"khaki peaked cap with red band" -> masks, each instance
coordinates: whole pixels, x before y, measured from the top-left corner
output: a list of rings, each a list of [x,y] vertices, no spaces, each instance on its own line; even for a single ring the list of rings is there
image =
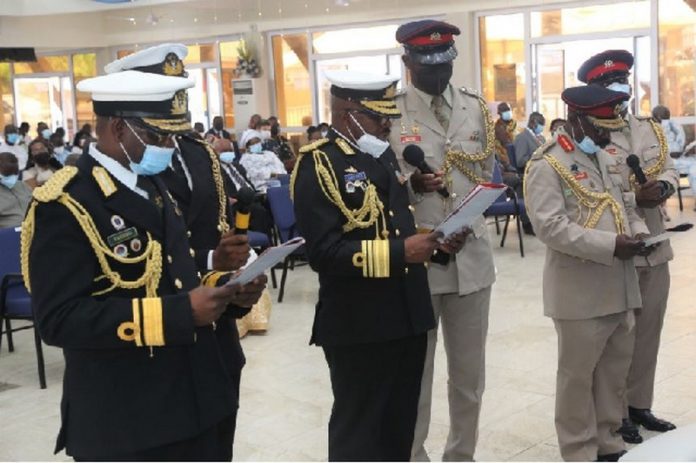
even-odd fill
[[[593,56],[584,62],[580,67],[578,71],[578,79],[585,83],[591,83],[598,80],[602,80],[615,75],[628,74],[633,66],[634,62],[634,58],[632,54],[625,50],[607,50]]]
[[[583,115],[587,118],[589,122],[598,127],[610,130],[619,130],[627,126],[626,122],[620,115],[622,103],[630,98],[628,94],[611,90],[598,85],[586,85],[584,86],[572,87],[564,90],[561,95],[562,100],[567,104],[570,111]]]
[[[401,25],[396,32],[396,40],[404,46],[408,55],[420,64],[433,65],[450,62],[456,58],[458,53],[454,44],[454,36],[461,34],[459,28],[445,22],[433,20],[420,20]]]

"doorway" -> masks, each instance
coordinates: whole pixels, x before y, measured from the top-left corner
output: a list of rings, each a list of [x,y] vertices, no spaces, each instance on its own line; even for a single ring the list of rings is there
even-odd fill
[[[74,122],[74,104],[71,78],[67,76],[45,76],[43,77],[15,77],[14,82],[15,102],[17,111],[16,116],[17,123],[26,122],[30,124],[31,130],[34,130],[38,122],[44,122],[48,124],[51,130],[55,131],[60,126],[70,132]]]

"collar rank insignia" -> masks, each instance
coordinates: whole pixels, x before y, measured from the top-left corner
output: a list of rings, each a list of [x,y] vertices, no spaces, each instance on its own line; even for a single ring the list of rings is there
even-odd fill
[[[568,136],[561,134],[556,138],[558,143],[565,152],[569,153],[574,151],[574,145],[571,141]]]
[[[335,142],[338,146],[343,152],[344,154],[349,155],[355,155],[355,152],[348,142],[343,139],[339,137],[340,138],[336,138]]]

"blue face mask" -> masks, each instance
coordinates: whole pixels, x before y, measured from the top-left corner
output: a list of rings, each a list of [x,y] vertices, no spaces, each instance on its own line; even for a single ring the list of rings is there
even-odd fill
[[[611,84],[606,88],[618,92],[628,94],[629,96],[632,95],[632,87],[628,84],[624,84],[616,82]],[[621,109],[622,111],[627,109],[629,105],[629,101],[628,100],[621,102]]]
[[[7,176],[0,175],[0,184],[1,184],[9,189],[11,189],[14,187],[18,180],[18,176],[19,175],[16,174]]]
[[[249,148],[249,152],[255,154],[260,154],[263,152],[263,148],[261,143],[257,143],[255,144],[250,146]]]
[[[501,118],[505,121],[509,121],[512,119],[512,115],[511,110],[508,110],[501,113]]]
[[[69,154],[65,149],[64,147],[61,147],[54,149],[54,157],[63,165],[65,165],[65,161],[67,158]]]
[[[578,143],[578,148],[582,151],[587,154],[596,154],[600,149],[594,141],[589,137],[585,136],[582,141]]]
[[[130,169],[138,175],[149,176],[157,175],[165,170],[170,164],[174,152],[174,148],[159,147],[154,145],[150,145],[145,143],[132,128],[126,120],[126,124],[138,140],[142,143],[145,148],[141,161],[138,163],[134,163],[121,143],[120,144],[122,150],[130,162]]]
[[[537,125],[534,129],[534,133],[537,135],[541,135],[543,131],[544,127],[543,125],[537,124]]]
[[[220,161],[224,163],[231,164],[235,160],[236,154],[233,152],[224,152],[220,154]]]
[[[11,133],[7,135],[6,140],[8,144],[13,145],[14,145],[19,142],[20,138],[20,135],[17,133]]]
[[[52,131],[49,129],[45,129],[41,131],[41,134],[44,139],[48,140],[52,134]]]

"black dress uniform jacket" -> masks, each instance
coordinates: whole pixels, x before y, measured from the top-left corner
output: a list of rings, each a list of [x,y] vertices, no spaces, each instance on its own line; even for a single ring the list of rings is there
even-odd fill
[[[302,149],[294,183],[294,207],[299,231],[304,238],[311,267],[319,273],[320,288],[313,329],[312,342],[324,346],[374,342],[398,339],[425,332],[435,326],[425,264],[406,264],[404,253],[404,240],[417,232],[410,206],[406,185],[399,171],[394,152],[389,148],[377,159],[370,155],[351,148],[344,139],[331,132],[329,139],[323,139]],[[362,255],[363,243],[377,240],[375,227],[359,228],[344,233],[343,225],[348,221],[339,208],[329,200],[319,181],[313,152],[317,150],[325,155],[335,176],[342,200],[349,209],[359,209],[363,203],[365,189],[359,186],[350,187],[349,183],[356,179],[365,184],[374,184],[384,207],[384,218],[388,232],[388,277],[382,271],[380,277],[368,277],[360,265],[370,265],[369,256]]]
[[[189,240],[195,251],[195,257],[198,268],[201,272],[207,271],[208,252],[217,247],[221,237],[221,232],[218,227],[221,214],[221,207],[217,191],[218,183],[213,173],[213,162],[220,166],[217,156],[206,142],[185,135],[177,138],[181,155],[191,176],[192,188],[189,187],[186,177],[170,168],[166,169],[160,176],[183,212],[187,227],[191,234]],[[230,224],[230,213],[227,199],[228,195],[225,191],[224,210],[223,215]],[[223,181],[220,175],[219,182]],[[224,184],[219,185],[224,189]]]
[[[62,347],[65,358],[64,390],[61,407],[62,425],[55,452],[65,448],[68,454],[78,456],[123,455],[196,436],[237,411],[237,390],[223,359],[220,345],[235,339],[221,339],[211,326],[195,328],[188,291],[199,285],[199,277],[189,246],[181,213],[160,180],[153,178],[156,201],[147,200],[126,187],[113,177],[91,156],[82,156],[77,167],[62,168],[47,184],[54,192],[35,190],[34,210],[30,208],[22,233],[29,252],[25,277],[31,284],[32,304],[41,338],[48,344]],[[111,249],[118,228],[133,233],[122,244],[127,247],[127,259],[143,255],[152,239],[161,244],[161,269],[161,276],[154,297],[147,298],[144,286],[129,288],[122,284],[111,287],[84,225],[86,217],[91,218],[93,235]],[[124,280],[136,280],[144,274],[145,264],[128,264],[107,256],[108,266]],[[68,196],[76,202],[81,223],[62,201]]]

